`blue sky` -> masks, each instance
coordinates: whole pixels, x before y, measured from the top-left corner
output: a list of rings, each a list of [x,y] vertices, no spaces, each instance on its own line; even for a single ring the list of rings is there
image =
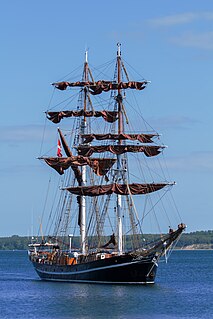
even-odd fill
[[[1,94],[0,141],[1,145],[0,188],[1,213],[0,236],[27,235],[32,224],[32,214],[37,224],[44,203],[48,175],[36,158],[39,155],[44,121],[44,112],[47,108],[52,91],[50,84],[83,63],[85,47],[89,47],[89,59],[93,65],[99,65],[115,57],[117,41],[122,42],[122,53],[127,61],[147,79],[153,81],[149,87],[149,108],[144,107],[144,117],[156,130],[163,134],[163,142],[170,147],[166,151],[170,173],[177,183],[173,193],[182,218],[188,226],[188,231],[205,230],[213,229],[213,203],[212,199],[213,155],[212,131],[213,111],[212,105],[213,43],[213,1],[163,0],[108,1],[103,4],[99,1],[71,1],[65,0],[61,2],[53,0],[37,1],[12,0],[2,2],[0,13],[1,46],[0,55],[0,90]]]

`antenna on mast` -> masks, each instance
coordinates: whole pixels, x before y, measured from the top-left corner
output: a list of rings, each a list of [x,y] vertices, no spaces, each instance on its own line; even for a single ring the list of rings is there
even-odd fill
[[[119,58],[121,55],[121,43],[118,42],[117,45],[118,48],[117,55]]]
[[[85,54],[85,63],[88,63],[88,49],[86,49]]]

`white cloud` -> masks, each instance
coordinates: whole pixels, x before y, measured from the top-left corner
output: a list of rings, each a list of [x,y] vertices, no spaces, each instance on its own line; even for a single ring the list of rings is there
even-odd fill
[[[148,22],[151,26],[155,28],[159,28],[164,27],[168,32],[176,33],[169,39],[171,43],[181,46],[201,49],[208,50],[213,50],[213,32],[210,24],[209,26],[209,21],[213,21],[213,12],[209,12],[189,12],[173,15],[166,16],[154,19],[149,20]],[[181,29],[183,33],[178,35],[177,34],[177,29],[174,28],[172,29],[173,26],[186,26],[193,28],[193,31],[184,31]]]
[[[178,157],[166,159],[166,162],[167,166],[170,170],[173,169],[190,172],[192,171],[201,172],[206,172],[208,173],[213,171],[213,152],[209,151],[199,151],[197,152],[193,152],[191,153],[187,156],[182,157]]]
[[[179,45],[184,46],[197,48],[211,50],[213,49],[213,31],[209,31],[211,32],[195,33],[189,32],[178,37],[174,37],[170,39],[171,41],[172,42]]]
[[[191,23],[197,20],[213,20],[213,12],[203,12],[197,13],[190,12],[186,13],[183,13],[175,15],[172,15],[154,19],[149,20],[149,24],[150,24],[155,27],[165,27],[178,25],[187,24]]]

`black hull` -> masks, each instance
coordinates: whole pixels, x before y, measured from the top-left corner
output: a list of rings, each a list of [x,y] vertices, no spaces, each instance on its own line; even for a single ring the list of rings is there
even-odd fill
[[[131,257],[133,256],[119,256],[106,259],[102,260],[98,260],[80,264],[72,265],[57,265],[43,264],[36,262],[32,262],[37,272],[41,279],[45,280],[56,281],[79,282],[100,283],[104,283],[131,284],[143,284],[154,283],[155,278],[157,269],[157,264],[154,257],[145,257],[138,259]]]

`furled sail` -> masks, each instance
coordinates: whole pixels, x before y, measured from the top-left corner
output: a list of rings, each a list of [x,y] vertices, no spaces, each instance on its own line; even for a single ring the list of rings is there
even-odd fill
[[[69,87],[88,87],[90,93],[94,95],[100,94],[104,91],[105,92],[112,90],[126,89],[130,88],[132,89],[143,90],[146,86],[148,82],[146,81],[139,82],[135,81],[124,82],[116,83],[109,81],[99,80],[101,81],[93,82],[88,81],[68,82],[66,81],[53,83],[52,85],[56,87],[57,89],[62,90],[66,90],[68,86]]]
[[[57,158],[51,157],[53,158],[39,158],[45,161],[48,165],[54,169],[61,175],[63,175],[65,170],[69,168],[69,167],[78,166],[88,165],[92,168],[93,172],[99,176],[102,176],[106,174],[116,161],[116,159],[106,158],[102,159],[98,158],[91,158],[80,156],[70,156],[72,157],[62,158],[64,157]]]
[[[84,146],[84,145],[78,147],[78,154],[81,155],[89,157],[90,156],[94,153],[100,153],[105,152],[107,151],[117,155],[123,154],[127,152],[134,152],[132,153],[140,152],[144,152],[144,154],[148,157],[156,156],[160,153],[162,148],[165,148],[162,146],[150,146],[130,145],[113,145],[93,146]]]
[[[74,187],[70,187],[66,188],[67,190],[73,194],[77,195],[86,196],[92,196],[109,195],[113,193],[121,195],[126,195],[130,194],[135,195],[146,194],[157,191],[161,189],[170,184],[166,183],[141,184],[135,183],[127,185],[128,184],[119,184],[113,183],[115,184],[102,185],[86,186]]]
[[[101,117],[106,121],[110,123],[112,123],[116,121],[118,117],[118,112],[116,111],[105,111],[107,110],[99,111],[85,111],[82,109],[83,110],[74,111],[70,110],[55,112],[46,112],[47,118],[53,122],[54,123],[58,123],[62,120],[60,119],[71,117],[82,117],[80,116],[89,117]]]
[[[89,143],[93,141],[94,139],[99,140],[137,140],[142,143],[153,143],[152,137],[159,136],[158,134],[123,134],[125,133],[119,134],[113,134],[109,133],[107,134],[83,134],[81,135],[84,140],[84,143]]]

